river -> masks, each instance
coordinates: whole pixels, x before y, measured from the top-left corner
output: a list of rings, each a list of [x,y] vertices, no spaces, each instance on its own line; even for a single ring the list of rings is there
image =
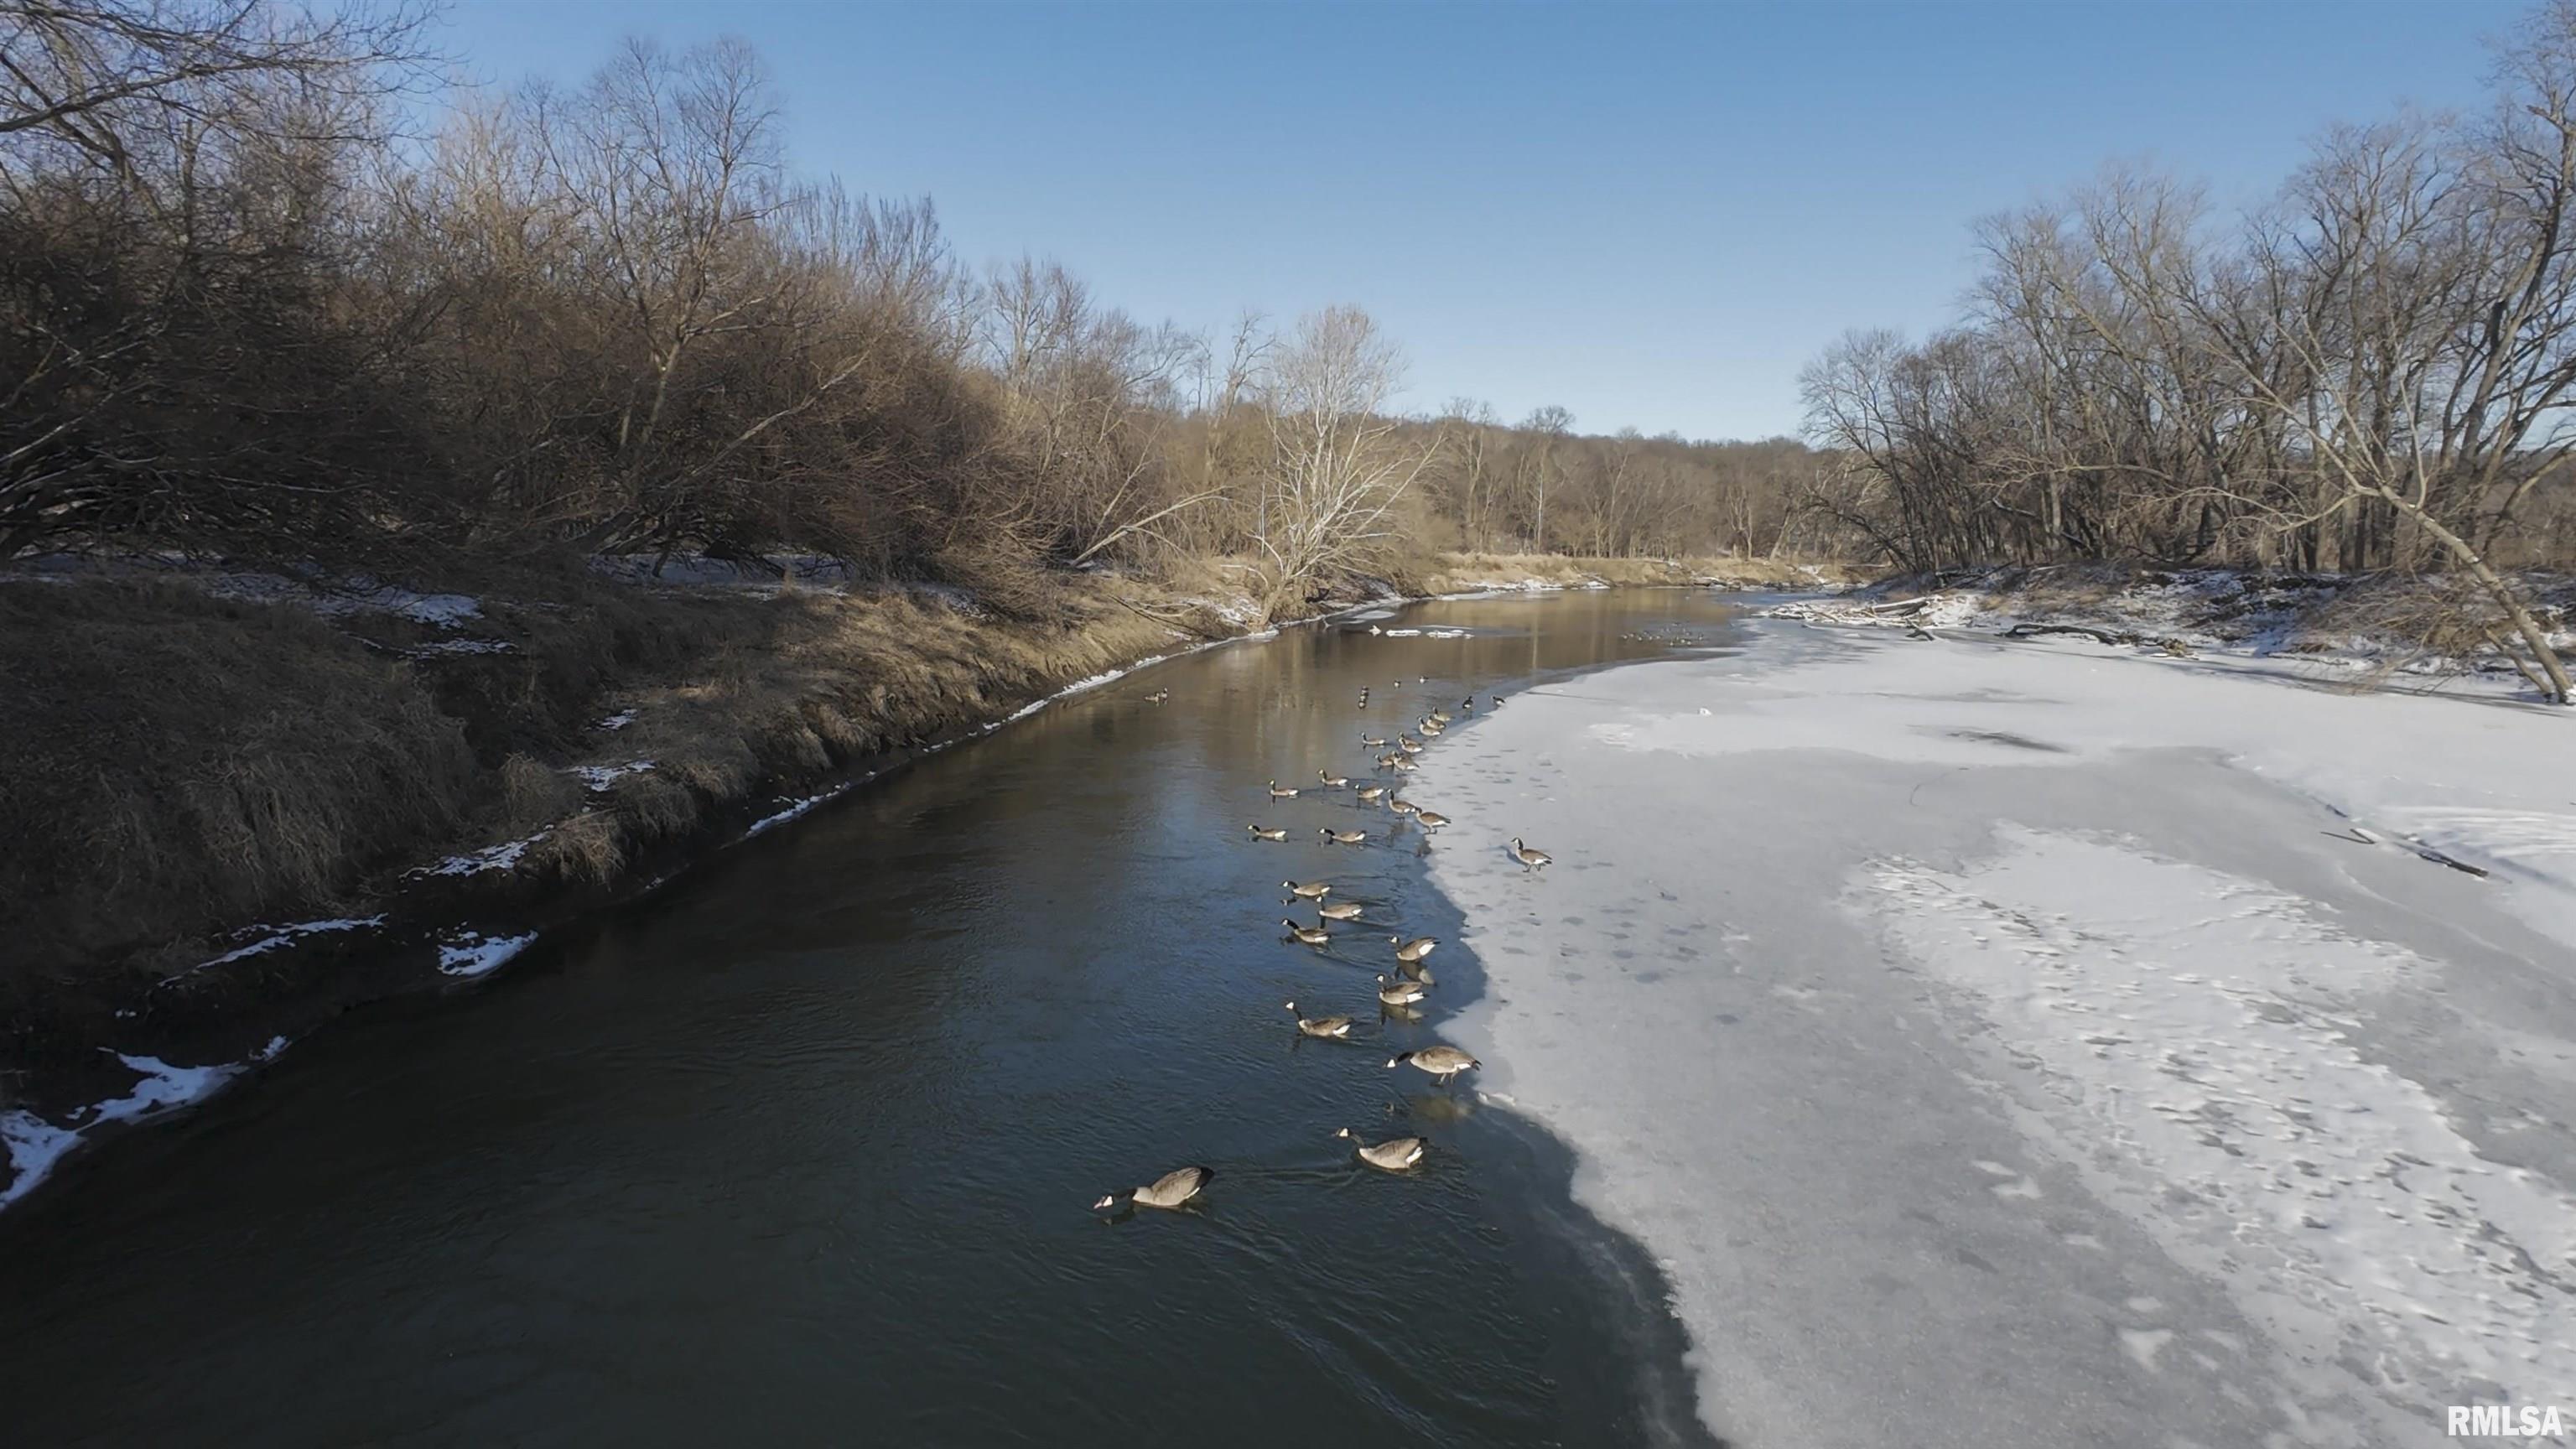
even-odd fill
[[[1734,609],[1704,591],[1646,590],[1434,602],[1366,621],[1345,620],[1209,650],[1133,675],[909,768],[708,862],[656,896],[544,941],[478,988],[375,1005],[294,1048],[247,1086],[83,1158],[0,1221],[0,1405],[11,1444],[1171,1443],[1433,1445],[1704,1443],[1664,1285],[1645,1255],[1571,1204],[1566,1150],[1475,1092],[1382,1068],[1391,1051],[1428,1043],[1482,984],[1455,911],[1428,881],[1422,828],[1316,784],[1317,769],[1369,776],[1362,731],[1392,735],[1425,712],[1614,662],[1732,648]],[[1420,1023],[1380,1020],[1372,988],[1392,931],[1443,937],[1431,1009]],[[1326,878],[1369,913],[1321,951],[1285,939],[1282,880]],[[1088,1204],[1188,1161],[1219,1172],[1200,1209],[1098,1217]],[[1357,1164],[1339,1128],[1431,1139],[1427,1161],[1401,1178]],[[1282,1002],[1360,1019],[1353,1042],[1301,1041]],[[1319,826],[1367,829],[1363,846],[1324,843]],[[1287,827],[1284,843],[1252,840],[1249,822]]]

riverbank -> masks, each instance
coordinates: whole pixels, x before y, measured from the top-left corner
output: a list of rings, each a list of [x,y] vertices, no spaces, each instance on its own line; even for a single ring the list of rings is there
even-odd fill
[[[2576,1271],[2576,1136],[2563,1107],[2576,1075],[2576,820],[2554,783],[2564,721],[2540,707],[2331,692],[2223,666],[2072,643],[1828,633],[1774,623],[1740,656],[1629,666],[1526,692],[1427,756],[1413,792],[1459,819],[1431,860],[1490,984],[1455,1036],[1487,1062],[1486,1087],[1572,1144],[1578,1201],[1646,1246],[1673,1282],[1711,1430],[1742,1444],[2434,1444],[2450,1402],[2565,1402],[2576,1390],[2567,1282]],[[1514,834],[1556,854],[1534,875],[1503,855]]]
[[[3,862],[10,962],[0,973],[0,1204],[24,1193],[86,1131],[181,1106],[274,1056],[281,1045],[371,998],[470,980],[500,967],[542,932],[658,886],[711,852],[784,823],[833,794],[1060,697],[1175,653],[1258,631],[1259,613],[1214,570],[1185,584],[1082,572],[1027,581],[1000,600],[952,588],[858,586],[826,561],[801,560],[776,577],[702,563],[592,571],[581,577],[493,573],[448,593],[370,586],[318,591],[269,575],[81,572],[27,574],[0,584],[0,634],[17,691],[0,709],[23,750],[0,775],[19,835]],[[1403,588],[1576,586],[1667,579],[1671,570],[1575,559],[1540,570],[1472,559]],[[1689,580],[1759,586],[1805,575],[1784,565],[1719,561],[1689,562]],[[1315,614],[1367,602],[1360,586]]]
[[[1904,575],[1878,581],[1844,599],[1787,601],[1769,612],[1816,623],[1941,633],[1947,630],[2084,631],[2133,647],[2171,654],[2264,661],[2345,687],[2540,697],[2529,663],[2502,648],[2509,632],[2469,580],[2436,576],[2312,574],[2238,569],[2096,564],[2005,568],[1931,576]],[[2536,621],[2562,656],[2576,651],[2576,579],[2532,571],[2518,579],[2524,593],[2537,603]]]

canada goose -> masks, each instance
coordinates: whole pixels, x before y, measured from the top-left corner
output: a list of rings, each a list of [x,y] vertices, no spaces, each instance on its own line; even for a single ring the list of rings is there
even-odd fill
[[[1464,1050],[1445,1045],[1436,1046],[1401,1053],[1387,1061],[1386,1066],[1391,1069],[1400,1065],[1409,1064],[1433,1076],[1445,1087],[1455,1075],[1482,1065]]]
[[[1364,908],[1358,902],[1340,902],[1342,903],[1320,904],[1317,908],[1320,918],[1329,921],[1347,921],[1357,919],[1362,913]]]
[[[1410,735],[1399,735],[1396,746],[1407,755],[1420,752],[1425,746],[1425,742]]]
[[[1336,1137],[1351,1140],[1355,1143],[1357,1154],[1363,1161],[1387,1171],[1402,1171],[1410,1168],[1420,1161],[1425,1151],[1425,1143],[1420,1137],[1402,1137],[1371,1145],[1358,1138],[1351,1128],[1337,1130]]]
[[[1281,923],[1295,939],[1302,943],[1319,947],[1329,944],[1331,938],[1327,931],[1320,926],[1308,927],[1300,924],[1292,919],[1283,918]]]
[[[1359,787],[1356,792],[1356,798],[1365,802],[1374,802],[1383,796],[1386,792],[1386,787],[1378,784],[1370,784]]]
[[[1418,723],[1417,728],[1420,734],[1426,738],[1435,738],[1443,732],[1444,727],[1426,718]]]
[[[1438,829],[1451,823],[1450,818],[1437,812],[1426,810],[1418,810],[1416,819],[1425,829]]]
[[[1391,811],[1399,815],[1413,814],[1418,811],[1419,807],[1408,801],[1398,798],[1389,799],[1388,806]]]
[[[1419,1002],[1427,993],[1428,988],[1421,983],[1410,981],[1393,981],[1381,974],[1377,979],[1379,983],[1378,999],[1386,1005],[1403,1006]]]
[[[1461,701],[1460,709],[1462,713],[1471,713],[1475,709],[1474,701],[1472,695]]]
[[[1361,740],[1362,745],[1366,748],[1384,748],[1389,742],[1385,737],[1373,735],[1362,735]]]
[[[1336,831],[1327,827],[1319,829],[1319,835],[1334,843],[1351,844],[1363,843],[1367,839],[1365,831]]]
[[[1105,1195],[1093,1205],[1093,1211],[1104,1211],[1116,1205],[1123,1196],[1131,1206],[1177,1209],[1199,1196],[1216,1175],[1213,1169],[1200,1165],[1188,1165],[1164,1174],[1149,1185]]]
[[[1340,788],[1347,787],[1350,783],[1348,777],[1344,776],[1334,775],[1320,768],[1317,772],[1319,781],[1325,788]]]
[[[1398,962],[1398,975],[1427,987],[1435,984],[1436,979],[1429,968],[1419,960]]]
[[[1395,946],[1397,959],[1404,962],[1418,962],[1434,952],[1439,943],[1436,938],[1424,936],[1409,940],[1391,935],[1388,939],[1391,945]]]
[[[1428,717],[1435,722],[1445,726],[1453,722],[1453,716],[1443,711],[1435,710]]]
[[[1325,882],[1298,883],[1291,881],[1282,881],[1282,888],[1290,890],[1295,897],[1320,900],[1332,890],[1332,886]]]
[[[1278,799],[1295,797],[1300,793],[1297,787],[1281,788],[1274,779],[1269,782],[1268,787],[1269,796],[1274,799]]]
[[[1403,758],[1399,752],[1392,752],[1376,757],[1376,765],[1381,769],[1394,768]]]
[[[1351,1019],[1345,1016],[1329,1016],[1317,1019],[1308,1019],[1298,1015],[1296,1022],[1297,1029],[1305,1036],[1330,1039],[1347,1037],[1352,1024]],[[1290,1001],[1284,1005],[1293,1015],[1297,1012],[1296,1002]]]
[[[1399,755],[1389,761],[1389,768],[1402,772],[1410,773],[1417,768],[1416,762],[1408,756]]]
[[[1543,867],[1551,863],[1553,857],[1538,848],[1526,846],[1520,838],[1514,836],[1509,843],[1509,854],[1511,858],[1529,868]]]
[[[1254,838],[1272,841],[1284,841],[1287,833],[1285,828],[1267,828],[1257,825],[1247,825],[1246,829]]]
[[[1168,701],[1170,694],[1169,688],[1165,688],[1146,695],[1147,702],[1159,704]]]

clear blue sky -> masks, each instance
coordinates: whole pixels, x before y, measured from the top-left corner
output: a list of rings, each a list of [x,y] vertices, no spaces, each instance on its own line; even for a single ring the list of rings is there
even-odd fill
[[[976,264],[1028,252],[1057,258],[1131,313],[1214,330],[1247,305],[1280,317],[1345,300],[1366,307],[1406,348],[1411,410],[1466,393],[1514,418],[1546,402],[1570,407],[1580,429],[1761,437],[1797,427],[1796,369],[1845,327],[1886,325],[1919,334],[1948,318],[1974,270],[1970,223],[2086,178],[2107,158],[2150,158],[2241,204],[2266,197],[2326,121],[2475,103],[2489,64],[2481,42],[2522,12],[2511,0],[1792,4],[1612,6],[1477,4],[844,4],[460,0],[446,37],[479,79],[580,78],[629,32],[681,46],[722,32],[746,36],[775,68],[800,169],[837,173],[856,191],[933,197],[960,256]]]

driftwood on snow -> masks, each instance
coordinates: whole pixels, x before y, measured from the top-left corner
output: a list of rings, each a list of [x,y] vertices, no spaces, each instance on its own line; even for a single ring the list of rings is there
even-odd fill
[[[2190,654],[2189,645],[2173,637],[2149,635],[2127,631],[2114,631],[2079,625],[2023,622],[2017,623],[2002,631],[2002,638],[2022,639],[2053,635],[2073,635],[2087,638],[2106,645],[2126,645],[2158,649],[2181,658]]]

